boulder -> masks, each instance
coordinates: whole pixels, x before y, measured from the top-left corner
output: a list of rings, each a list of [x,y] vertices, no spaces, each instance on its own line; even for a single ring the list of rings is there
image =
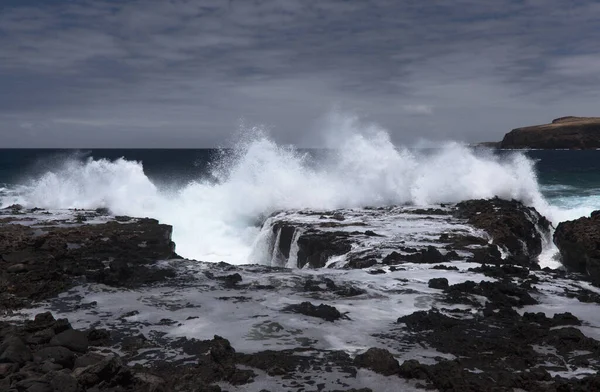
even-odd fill
[[[51,339],[50,344],[54,346],[62,346],[74,351],[82,353],[86,352],[88,348],[89,344],[88,339],[86,333],[81,331],[71,329],[61,332]]]
[[[284,311],[301,314],[312,317],[321,318],[327,321],[332,322],[346,317],[338,311],[335,307],[323,304],[316,306],[309,302],[301,302],[303,303],[290,305],[284,308]]]
[[[354,363],[357,367],[361,367],[369,369],[377,373],[379,373],[385,376],[389,376],[398,373],[400,369],[400,367],[398,362],[389,351],[379,348],[370,348],[364,353],[356,356]]]
[[[0,346],[0,363],[12,363],[16,364],[21,365],[28,361],[32,360],[32,355],[30,350],[27,346],[22,339],[16,336],[9,336],[5,338]]]
[[[554,234],[554,241],[560,252],[562,263],[569,271],[583,273],[589,275],[594,285],[600,286],[600,211],[594,211],[590,217],[584,217],[571,221],[561,222],[557,227]]]
[[[440,289],[445,289],[449,287],[449,283],[447,279],[445,278],[434,278],[429,280],[428,285],[429,288]]]
[[[75,360],[75,355],[72,351],[65,347],[59,346],[52,347],[46,347],[39,350],[34,354],[34,359],[41,361],[49,360],[54,363],[60,365],[65,368],[72,368]]]
[[[99,384],[100,382],[115,383],[132,378],[131,376],[130,370],[124,366],[120,358],[115,356],[111,357],[107,357],[98,363],[82,368],[78,368],[74,370],[72,374],[82,386],[89,387]]]

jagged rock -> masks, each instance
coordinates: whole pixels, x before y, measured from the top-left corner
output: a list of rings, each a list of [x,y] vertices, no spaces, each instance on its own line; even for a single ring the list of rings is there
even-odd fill
[[[28,378],[18,382],[15,385],[18,391],[23,390],[29,392],[53,392],[53,388],[51,386],[46,380],[39,378]]]
[[[561,261],[566,268],[570,271],[582,273],[589,275],[594,285],[600,286],[600,211],[594,211],[590,217],[583,217],[573,221],[561,222],[557,227],[554,234],[554,241],[558,248],[561,256]]]
[[[58,364],[66,368],[72,368],[74,364],[75,360],[75,355],[72,351],[65,347],[59,346],[54,347],[46,347],[39,350],[34,354],[34,359],[41,361],[49,360],[54,363]]]
[[[450,302],[456,301],[458,303],[465,299],[464,294],[480,295],[488,298],[491,304],[498,307],[513,306],[519,307],[527,305],[533,305],[538,303],[525,289],[520,287],[511,282],[494,282],[482,281],[478,283],[471,281],[461,283],[450,286],[446,289],[447,299]],[[466,303],[472,302],[467,299]]]
[[[321,268],[325,266],[328,259],[332,256],[347,254],[351,249],[351,242],[348,238],[350,233],[344,232],[305,232],[297,240],[298,247],[297,266],[301,268],[307,265],[313,268]]]
[[[174,245],[171,239],[172,226],[162,225],[152,219],[137,219],[123,224],[113,221],[103,224],[85,224],[74,227],[59,225],[49,225],[35,230],[28,226],[20,225],[18,220],[0,223],[0,293],[11,293],[12,297],[0,295],[0,309],[20,304],[13,297],[29,300],[39,300],[48,298],[72,286],[75,282],[77,277],[84,276],[89,280],[117,286],[134,286],[158,281],[173,276],[173,272],[167,269],[153,269],[146,265],[174,256]],[[112,260],[109,268],[105,269],[104,261]]]
[[[0,347],[0,363],[13,363],[21,365],[28,361],[32,360],[32,355],[30,350],[27,346],[22,339],[16,336],[9,336],[4,338]]]
[[[348,268],[357,269],[362,269],[369,268],[377,264],[377,260],[373,258],[362,259],[360,258],[353,258],[348,262],[347,266]]]
[[[365,353],[357,355],[354,361],[354,364],[359,367],[367,368],[385,376],[389,376],[398,373],[400,367],[397,361],[389,351],[379,348],[370,348]]]
[[[512,256],[522,256],[533,260],[542,252],[543,236],[550,236],[550,222],[533,208],[525,206],[516,200],[491,199],[471,200],[458,203],[454,215],[459,218],[466,219],[467,223],[486,232],[491,236],[493,244],[506,248]]]
[[[448,280],[445,278],[432,278],[434,279],[430,279],[428,283],[428,287],[436,289],[443,289],[441,290],[448,288],[449,286]]]
[[[301,302],[303,303],[290,305],[283,309],[284,311],[302,314],[307,316],[321,318],[327,321],[332,322],[340,319],[344,317],[335,307],[323,304],[316,306],[309,302]]]
[[[471,268],[467,271],[474,272],[483,273],[485,276],[502,279],[516,277],[524,279],[530,276],[529,269],[525,267],[520,266],[511,264],[495,265],[484,265],[475,268]]]
[[[76,379],[72,375],[60,372],[54,372],[56,373],[49,374],[48,377],[50,380],[49,384],[52,388],[52,392],[80,392],[81,389]]]
[[[163,378],[147,373],[135,373],[133,377],[137,385],[145,391],[150,392],[159,392],[163,391],[165,386],[166,382]]]
[[[89,366],[96,364],[106,358],[105,357],[105,356],[99,354],[93,353],[87,353],[87,354],[77,357],[74,362],[73,368],[81,368]]]
[[[228,287],[233,287],[237,284],[243,280],[241,275],[239,273],[235,273],[233,274],[220,277],[216,277],[216,279],[223,281],[224,285]]]
[[[100,382],[105,381],[109,384],[117,384],[125,380],[126,381],[131,378],[130,370],[124,367],[120,358],[114,356],[112,357],[108,357],[97,363],[83,368],[76,368],[72,374],[82,386],[89,387],[99,384]]]
[[[74,351],[82,353],[86,352],[88,348],[89,344],[88,338],[84,332],[72,329],[69,329],[58,334],[51,339],[50,344],[54,346],[62,346]]]

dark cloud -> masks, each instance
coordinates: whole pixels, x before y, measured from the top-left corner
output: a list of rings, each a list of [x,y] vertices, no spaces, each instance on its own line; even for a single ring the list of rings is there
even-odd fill
[[[6,146],[183,146],[206,147],[227,143],[241,121],[266,125],[280,142],[318,145],[321,118],[334,108],[341,108],[388,128],[397,143],[411,143],[419,139],[495,140],[512,127],[544,122],[563,115],[599,115],[597,104],[600,94],[600,35],[597,25],[600,15],[600,4],[594,1],[530,0],[495,1],[459,0],[455,1],[329,0],[314,2],[290,0],[233,0],[55,1],[4,1],[0,7],[0,132]]]

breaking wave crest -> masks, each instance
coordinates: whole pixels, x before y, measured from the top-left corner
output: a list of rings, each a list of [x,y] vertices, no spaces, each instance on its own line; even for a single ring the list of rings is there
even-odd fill
[[[88,159],[84,161],[72,160],[20,186],[16,193],[2,198],[3,206],[14,203],[51,209],[108,207],[114,214],[153,217],[174,226],[173,236],[179,255],[206,261],[246,262],[254,239],[258,235],[257,219],[278,210],[304,208],[329,209],[400,204],[425,205],[456,202],[468,199],[498,197],[518,199],[539,209],[551,219],[556,212],[545,202],[540,192],[532,160],[519,153],[499,157],[485,151],[475,151],[456,143],[449,143],[432,151],[419,151],[395,147],[385,130],[373,125],[363,126],[355,118],[339,117],[330,123],[326,147],[331,148],[316,159],[309,154],[290,147],[278,145],[258,129],[251,129],[231,154],[227,154],[212,164],[211,179],[200,178],[180,188],[163,188],[152,182],[145,174],[141,163],[122,159],[113,161]]]

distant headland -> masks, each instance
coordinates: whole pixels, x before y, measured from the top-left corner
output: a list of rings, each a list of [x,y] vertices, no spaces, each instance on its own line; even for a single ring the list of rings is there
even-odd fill
[[[494,147],[504,149],[600,149],[600,117],[579,117],[569,116],[555,119],[549,124],[524,127],[514,129],[506,134],[501,142],[495,143],[481,143],[480,146]]]

